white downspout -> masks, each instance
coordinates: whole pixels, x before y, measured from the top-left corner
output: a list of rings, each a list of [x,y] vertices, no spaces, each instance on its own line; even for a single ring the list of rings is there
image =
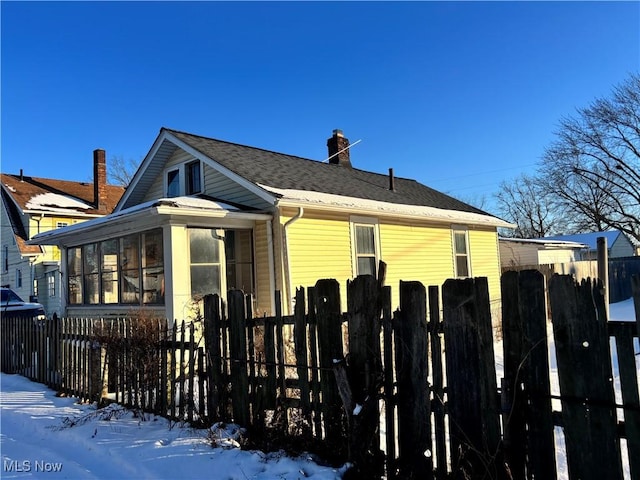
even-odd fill
[[[266,221],[268,249],[269,283],[270,282],[269,289],[270,287],[270,307],[271,315],[275,315],[275,267],[274,256],[273,233],[273,229],[272,220]]]
[[[286,265],[286,271],[287,279],[286,283],[287,291],[287,296],[288,314],[292,314],[293,310],[293,301],[291,279],[291,267],[289,259],[288,229],[289,226],[298,220],[302,217],[304,213],[304,208],[299,206],[298,212],[295,216],[288,220],[284,225],[284,253]]]

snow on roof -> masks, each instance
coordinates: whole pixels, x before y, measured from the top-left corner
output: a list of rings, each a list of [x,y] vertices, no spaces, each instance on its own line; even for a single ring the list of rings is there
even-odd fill
[[[420,217],[426,217],[431,220],[435,220],[455,222],[462,222],[511,228],[515,226],[494,216],[455,210],[449,210],[426,206],[399,204],[319,192],[290,189],[284,189],[258,184],[262,188],[270,192],[280,195],[282,199],[304,203],[364,210],[372,210],[382,213]]]
[[[25,205],[27,209],[47,209],[54,212],[65,212],[69,210],[87,210],[93,208],[93,206],[69,196],[59,194],[50,192],[47,193],[35,195]]]
[[[502,241],[516,243],[520,243],[537,244],[561,248],[588,248],[588,245],[579,242],[558,240],[551,240],[543,238],[529,239],[500,237],[499,240]]]
[[[619,230],[608,230],[610,231],[585,233],[579,234],[544,237],[548,240],[559,240],[579,242],[586,244],[590,249],[595,250],[597,249],[597,241],[598,237],[606,237],[608,248],[610,248],[621,233]]]
[[[52,230],[35,235],[29,244],[46,244],[43,240],[73,231],[101,225],[119,218],[123,217],[155,207],[167,207],[191,209],[200,209],[205,211],[234,212],[242,212],[242,210],[235,206],[221,202],[195,197],[184,197],[163,198],[146,202],[115,212],[111,214],[83,222]]]
[[[239,208],[226,203],[195,197],[181,196],[183,197],[163,198],[149,203],[159,205],[157,206],[164,205],[189,208],[199,208],[213,210],[241,211]]]

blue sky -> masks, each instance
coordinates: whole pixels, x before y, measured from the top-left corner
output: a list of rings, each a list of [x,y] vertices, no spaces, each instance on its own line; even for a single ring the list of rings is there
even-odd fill
[[[500,181],[533,171],[562,116],[572,114],[640,69],[640,2],[319,2],[2,2],[1,7],[1,152],[2,172],[44,177],[86,181],[92,180],[92,150],[105,148],[108,160],[116,156],[140,161],[148,151],[162,126],[319,160],[326,158],[326,141],[334,128],[341,128],[353,144],[351,159],[355,167],[385,173],[392,166],[397,176],[409,177],[471,202],[496,191]]]

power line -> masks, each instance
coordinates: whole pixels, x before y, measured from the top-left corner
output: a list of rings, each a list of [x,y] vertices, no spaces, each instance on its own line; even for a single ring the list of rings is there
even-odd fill
[[[471,177],[475,177],[479,175],[483,175],[487,174],[503,172],[504,171],[520,169],[528,167],[538,165],[534,163],[535,164],[529,164],[510,167],[500,169],[490,170],[478,172],[457,176],[431,180],[431,182],[447,181],[452,180]]]

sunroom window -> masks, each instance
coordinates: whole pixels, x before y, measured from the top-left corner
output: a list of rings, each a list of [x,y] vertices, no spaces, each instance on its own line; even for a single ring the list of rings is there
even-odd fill
[[[162,230],[157,229],[135,234],[67,249],[68,304],[164,304],[164,271]]]
[[[221,283],[221,260],[220,255],[222,238],[215,229],[195,228],[189,228],[190,266],[191,294],[194,297],[199,297],[208,294],[220,294],[222,290]]]

